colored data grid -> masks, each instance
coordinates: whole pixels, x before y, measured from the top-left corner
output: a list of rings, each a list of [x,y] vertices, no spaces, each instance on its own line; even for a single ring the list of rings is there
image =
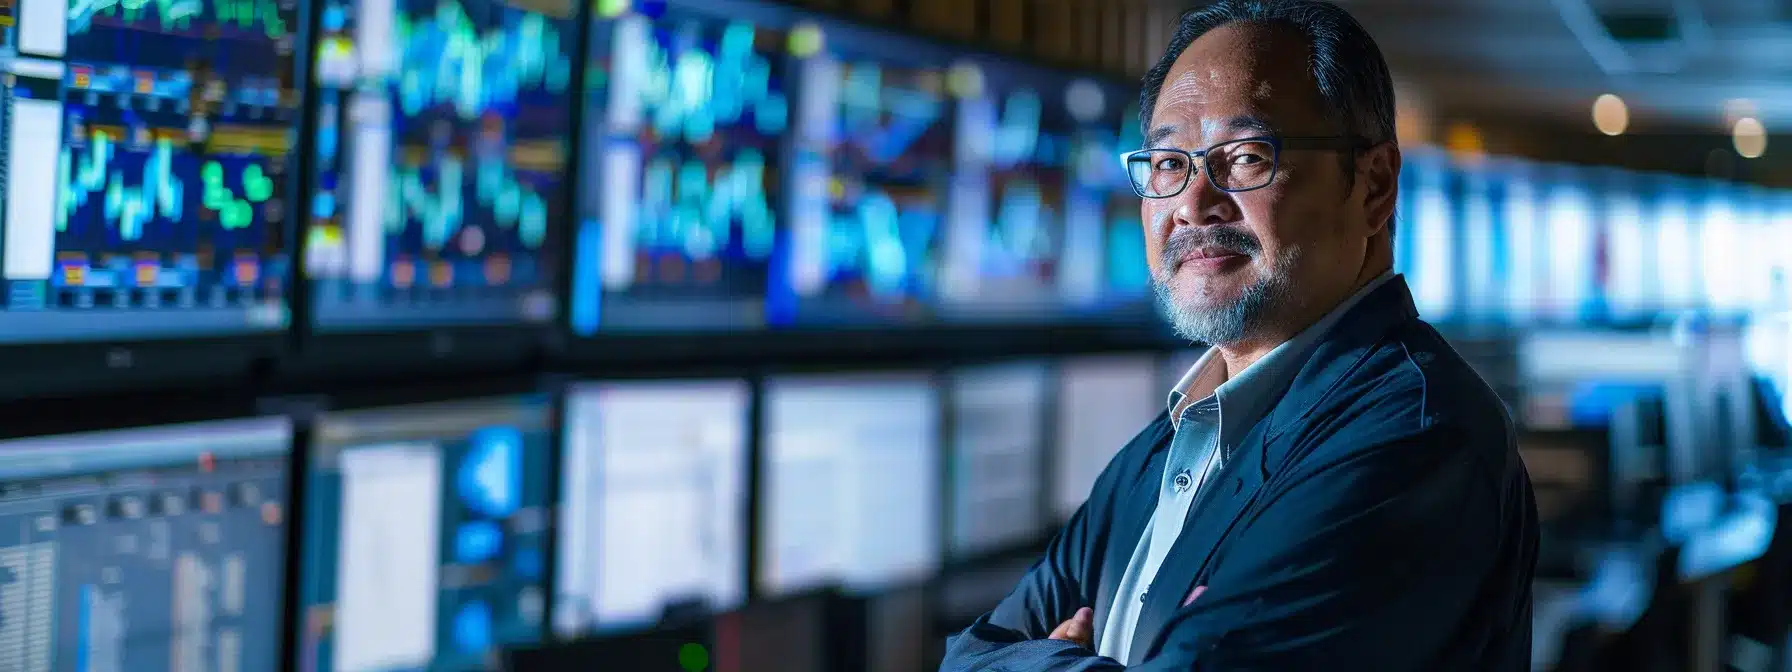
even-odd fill
[[[634,272],[628,291],[648,296],[695,295],[719,298],[763,294],[778,228],[771,198],[779,190],[778,143],[788,124],[788,105],[783,81],[773,62],[778,36],[747,23],[664,18],[642,32],[619,32],[614,46],[619,69],[635,63],[635,70],[616,73],[612,119],[619,110],[637,110],[641,119],[632,139],[640,148],[639,193],[634,215]]]
[[[46,288],[31,287],[36,281],[11,280],[7,293],[10,309],[252,306],[280,301],[286,273],[285,178],[295,115],[291,113],[294,26],[299,14],[296,0],[77,0],[68,7],[66,62],[61,95],[60,150],[53,168],[57,189],[51,209],[54,260]]]
[[[952,173],[951,107],[942,71],[893,68],[870,62],[841,64],[832,148],[833,156],[829,193],[831,208],[827,245],[828,279],[831,290],[881,305],[929,298],[937,271],[937,248],[942,226],[945,192]]]
[[[326,5],[319,46],[320,132],[317,189],[312,203],[307,266],[313,277],[341,291],[325,292],[329,297],[363,299],[372,305],[529,294],[551,285],[551,229],[560,218],[571,135],[572,54],[575,34],[571,6],[528,6],[479,0],[371,0]],[[356,21],[390,31],[385,39],[355,43],[367,30]]]

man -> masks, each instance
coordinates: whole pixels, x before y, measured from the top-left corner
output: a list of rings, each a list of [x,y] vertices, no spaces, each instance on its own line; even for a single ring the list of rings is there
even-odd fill
[[[1400,153],[1395,143],[1391,78],[1379,50],[1360,25],[1337,6],[1312,0],[1224,0],[1183,16],[1166,54],[1143,80],[1145,148],[1124,158],[1142,200],[1150,268],[1164,311],[1183,337],[1213,345],[1169,396],[1169,409],[1113,458],[1088,499],[1013,593],[950,643],[942,670],[1076,671],[1143,670],[1527,670],[1530,651],[1530,588],[1537,543],[1534,501],[1504,405],[1415,310],[1409,289],[1391,270]]]

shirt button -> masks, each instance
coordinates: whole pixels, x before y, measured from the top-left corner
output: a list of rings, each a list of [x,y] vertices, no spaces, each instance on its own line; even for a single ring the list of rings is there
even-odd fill
[[[1176,492],[1183,493],[1187,491],[1192,485],[1192,478],[1187,470],[1185,470],[1175,475],[1173,482],[1173,486]]]

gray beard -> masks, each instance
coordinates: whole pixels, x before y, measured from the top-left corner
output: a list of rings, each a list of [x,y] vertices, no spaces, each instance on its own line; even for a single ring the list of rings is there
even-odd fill
[[[1286,274],[1276,273],[1246,287],[1237,299],[1228,304],[1210,309],[1193,308],[1179,303],[1168,282],[1154,279],[1152,284],[1159,309],[1179,337],[1195,342],[1211,345],[1238,343],[1262,327],[1271,310],[1287,296]]]

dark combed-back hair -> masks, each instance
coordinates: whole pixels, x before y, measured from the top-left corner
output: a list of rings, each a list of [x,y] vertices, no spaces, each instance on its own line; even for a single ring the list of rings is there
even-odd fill
[[[1390,70],[1375,41],[1356,19],[1337,5],[1321,0],[1223,0],[1183,13],[1164,54],[1143,78],[1140,110],[1142,131],[1148,134],[1154,107],[1171,67],[1191,43],[1211,30],[1237,22],[1285,26],[1298,32],[1309,44],[1309,68],[1322,100],[1339,132],[1358,136],[1369,144],[1396,142],[1394,90]],[[1354,154],[1345,152],[1346,175],[1353,175]],[[1394,221],[1387,222],[1391,234]]]

